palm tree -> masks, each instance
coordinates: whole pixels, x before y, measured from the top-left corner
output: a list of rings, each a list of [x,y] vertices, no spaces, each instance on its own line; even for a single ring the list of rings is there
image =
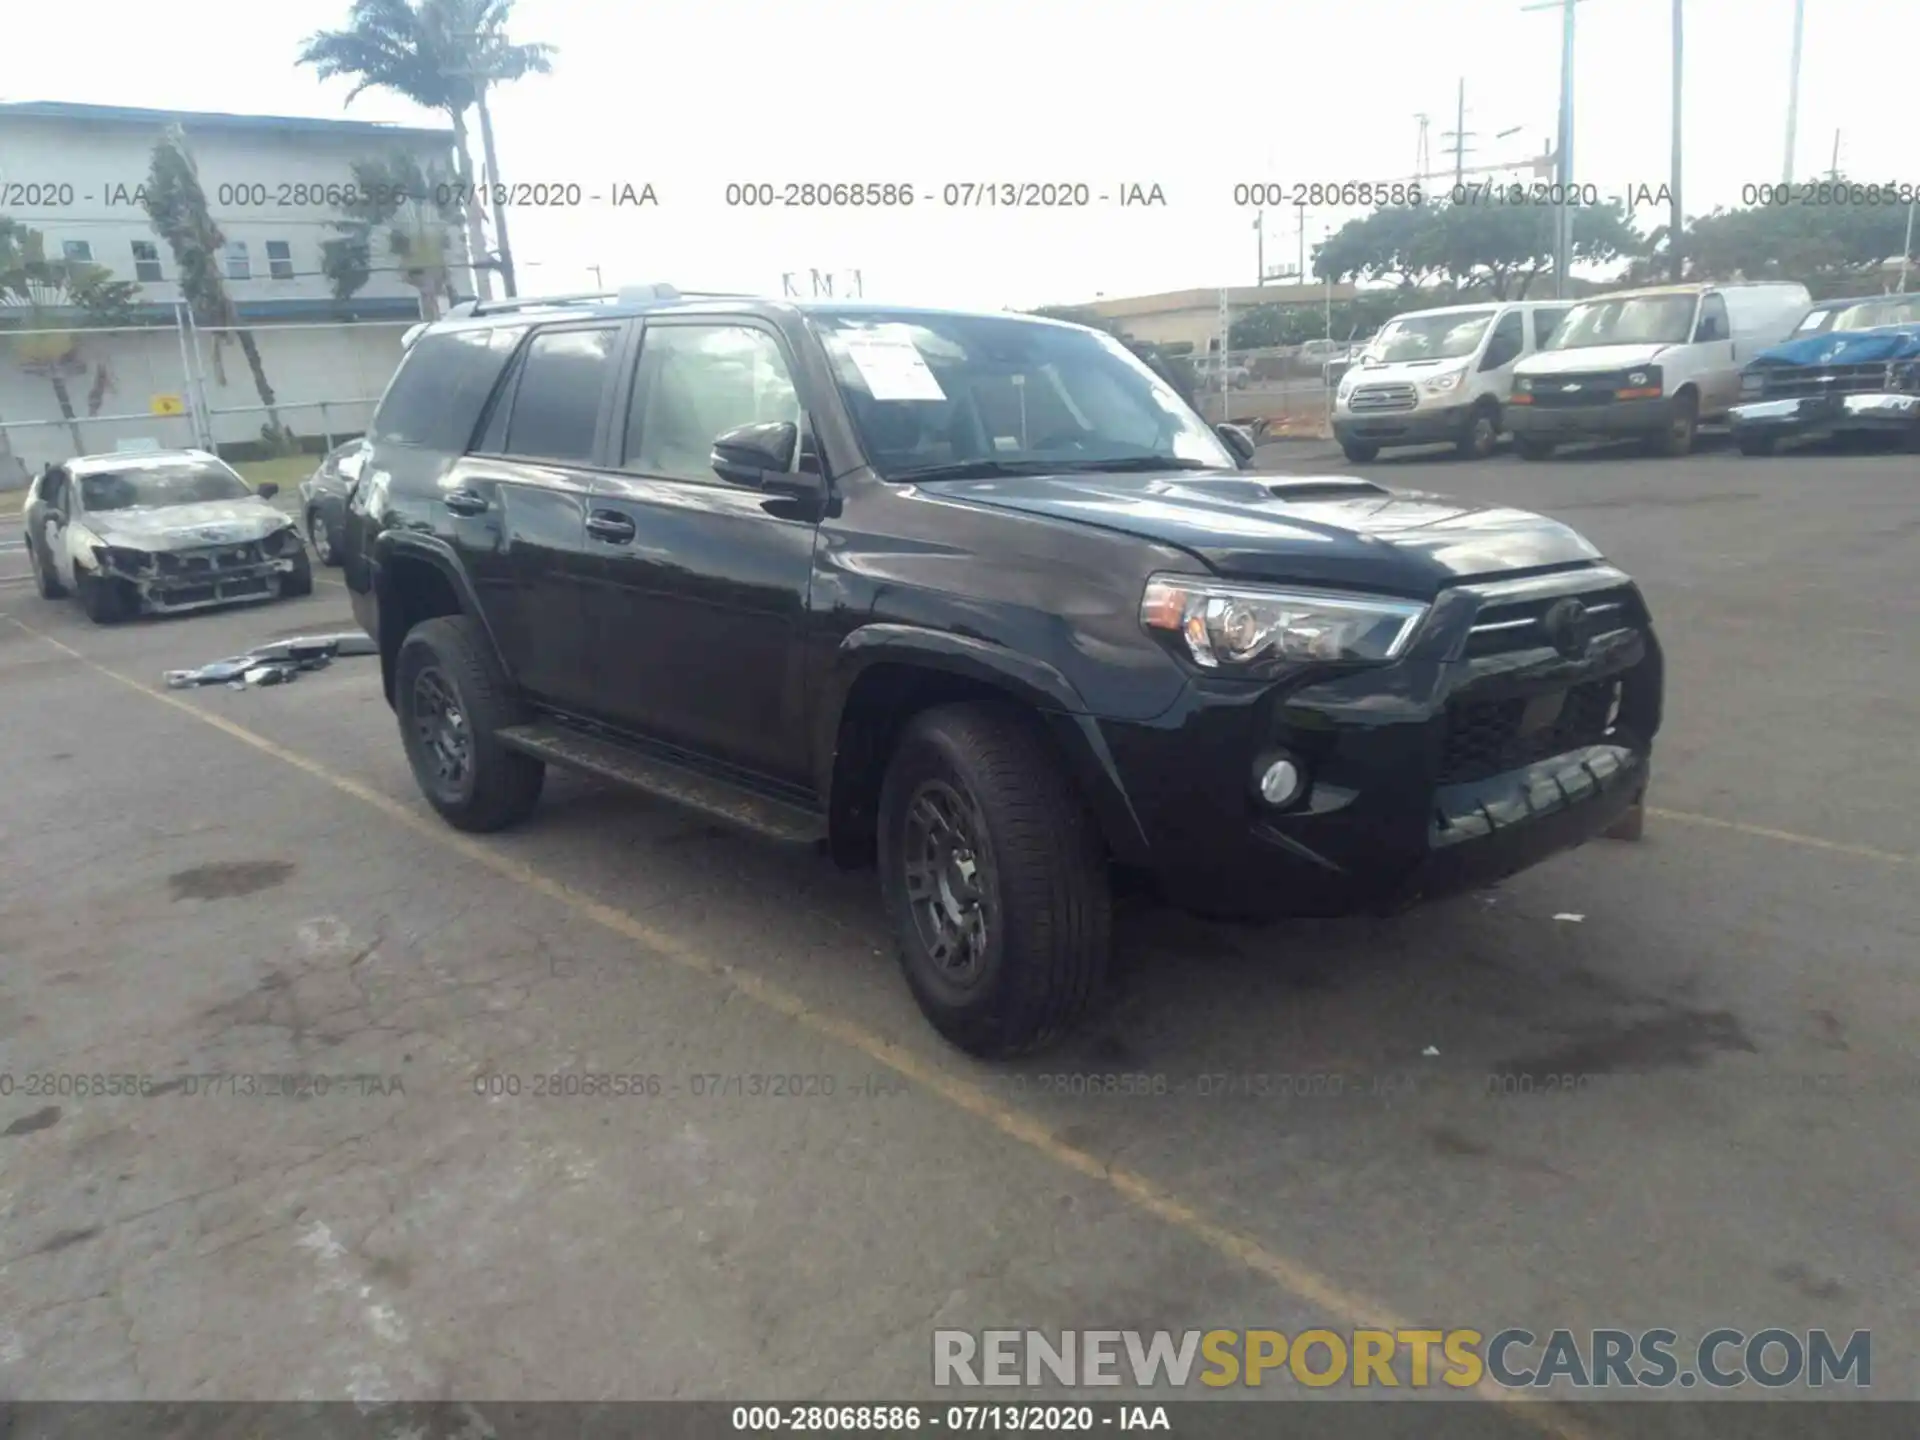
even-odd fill
[[[441,301],[453,295],[449,234],[460,222],[459,206],[441,202],[447,191],[444,172],[429,166],[424,170],[402,151],[385,160],[372,159],[355,162],[352,167],[356,194],[367,198],[347,205],[333,227],[340,236],[324,243],[322,269],[330,280],[335,298],[346,302],[368,282],[376,259],[374,236],[379,233],[384,241],[384,258],[419,292],[421,319],[439,318]]]
[[[48,379],[77,453],[85,448],[68,382],[86,374],[89,366],[81,350],[82,329],[131,322],[137,285],[115,279],[101,266],[47,258],[43,234],[9,218],[0,217],[0,305],[20,319],[20,329],[36,332],[17,336],[12,346],[25,372]],[[98,365],[87,412],[96,415],[110,379],[104,360]],[[0,431],[0,453],[11,453]]]
[[[466,208],[466,223],[478,290],[491,294],[481,267],[487,254],[465,113],[478,107],[489,178],[499,182],[486,89],[533,73],[550,73],[554,47],[542,43],[512,43],[504,33],[514,0],[354,0],[345,29],[315,33],[303,43],[298,62],[313,66],[323,79],[350,75],[356,82],[346,102],[372,87],[393,91],[423,107],[447,113],[453,126],[461,192],[473,200]],[[495,190],[493,215],[503,281],[509,295],[517,293],[501,195]]]
[[[215,371],[223,386],[226,378],[220,365],[219,344],[226,335],[236,334],[269,419],[261,434],[277,451],[288,452],[294,439],[278,416],[275,394],[267,378],[254,335],[239,326],[239,315],[220,270],[221,253],[227,243],[224,233],[212,217],[181,127],[174,125],[153,148],[145,202],[153,230],[167,242],[178,267],[180,291],[197,323],[215,332]]]

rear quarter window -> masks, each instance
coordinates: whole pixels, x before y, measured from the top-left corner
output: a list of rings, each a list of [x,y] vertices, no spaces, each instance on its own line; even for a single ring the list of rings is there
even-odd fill
[[[378,407],[368,437],[376,443],[405,445],[450,453],[465,453],[487,403],[517,345],[530,327],[523,325],[425,334],[409,349]]]

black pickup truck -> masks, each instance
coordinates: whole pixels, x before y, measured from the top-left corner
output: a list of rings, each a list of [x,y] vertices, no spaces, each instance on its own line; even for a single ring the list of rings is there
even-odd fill
[[[1067,1031],[1100,989],[1110,946],[1112,885],[1140,879],[1200,913],[1240,917],[1384,909],[1495,880],[1599,834],[1636,832],[1662,700],[1662,656],[1637,586],[1569,527],[1527,512],[1392,492],[1361,478],[1255,474],[1245,432],[1208,426],[1123,345],[1098,332],[1041,318],[691,294],[652,286],[611,295],[467,305],[415,336],[378,409],[342,527],[343,570],[423,793],[450,824],[479,832],[511,825],[531,811],[549,763],[591,772],[855,864],[876,864],[907,980],[929,1020],[955,1044],[984,1057],[1031,1051]]]

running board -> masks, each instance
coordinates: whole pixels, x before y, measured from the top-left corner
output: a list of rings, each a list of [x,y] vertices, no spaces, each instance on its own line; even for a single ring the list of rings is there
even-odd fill
[[[677,804],[775,841],[812,846],[828,839],[826,817],[803,806],[648,753],[638,747],[602,738],[556,722],[538,722],[500,729],[495,736],[503,746],[545,762],[581,772]]]

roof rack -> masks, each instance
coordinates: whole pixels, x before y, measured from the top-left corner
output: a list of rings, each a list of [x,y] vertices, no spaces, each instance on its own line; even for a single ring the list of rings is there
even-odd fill
[[[713,291],[683,291],[667,284],[628,285],[617,290],[506,298],[497,300],[465,300],[451,306],[442,318],[457,319],[514,312],[525,309],[569,306],[590,303],[613,303],[632,305],[672,303],[684,299],[753,299],[762,298],[749,292]]]

